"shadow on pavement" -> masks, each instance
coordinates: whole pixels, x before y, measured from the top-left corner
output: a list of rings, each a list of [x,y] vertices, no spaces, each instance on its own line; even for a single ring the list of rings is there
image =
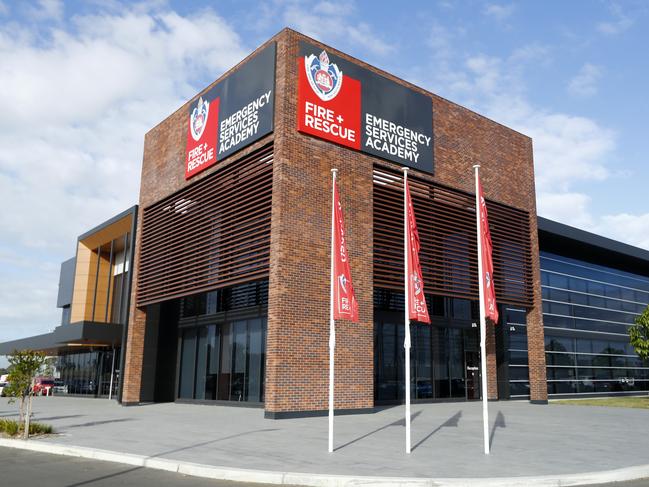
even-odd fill
[[[85,415],[67,415],[59,416],[43,417],[39,417],[35,415],[34,414],[33,419],[36,421],[40,421],[55,420],[71,418],[83,417]]]
[[[184,447],[166,451],[149,456],[149,458],[162,457],[162,456],[198,447],[205,446],[214,443],[247,435],[257,433],[269,432],[276,431],[280,430],[276,428],[270,428],[268,429],[263,429],[253,430],[241,433],[239,433],[195,444]]]
[[[121,422],[133,421],[133,419],[129,418],[122,418],[124,419],[119,419],[100,421],[96,421],[78,424],[65,426],[62,428],[73,428],[88,427],[105,424]]]
[[[458,427],[459,421],[462,416],[462,411],[458,411],[457,413],[450,417],[450,418],[433,430],[426,436],[412,447],[412,450],[415,450],[417,448],[432,436],[439,431],[444,427]]]
[[[496,428],[500,427],[502,428],[506,428],[505,418],[501,411],[499,411],[491,431],[489,442],[490,447],[492,446]]]
[[[405,426],[405,418],[398,420],[391,423],[383,426],[350,441],[333,449],[337,451],[372,435],[388,428],[392,426]],[[411,422],[421,414],[421,410],[411,414]]]
[[[98,477],[89,480],[67,485],[66,487],[79,487],[85,485],[91,484],[96,482],[123,475],[124,475],[141,469],[145,467],[134,467],[129,469],[111,474]]]

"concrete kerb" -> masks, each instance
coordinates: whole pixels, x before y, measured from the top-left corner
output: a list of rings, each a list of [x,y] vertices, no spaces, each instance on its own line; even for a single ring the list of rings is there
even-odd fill
[[[373,486],[422,487],[561,487],[598,484],[636,480],[649,477],[649,464],[605,471],[574,474],[503,478],[406,478],[334,475],[240,469],[192,463],[83,447],[57,445],[36,440],[20,440],[0,438],[0,447],[6,447],[60,455],[91,459],[179,473],[186,475],[221,480],[260,483],[279,485],[299,485],[313,487],[369,487]]]

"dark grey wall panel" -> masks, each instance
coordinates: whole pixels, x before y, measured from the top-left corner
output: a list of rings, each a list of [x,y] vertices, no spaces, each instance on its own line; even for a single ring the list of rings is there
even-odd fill
[[[61,308],[67,306],[71,305],[72,301],[74,282],[74,277],[76,265],[76,257],[74,257],[61,264],[61,268],[59,282],[59,287],[57,301],[57,307]]]

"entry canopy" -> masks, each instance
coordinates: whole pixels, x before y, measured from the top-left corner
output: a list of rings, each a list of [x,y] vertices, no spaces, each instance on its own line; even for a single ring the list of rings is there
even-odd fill
[[[100,323],[89,321],[82,321],[57,327],[54,331],[49,333],[6,342],[0,344],[0,355],[9,355],[15,350],[34,350],[43,351],[49,354],[55,354],[78,347],[109,346],[117,346],[121,345],[123,325],[111,323]]]

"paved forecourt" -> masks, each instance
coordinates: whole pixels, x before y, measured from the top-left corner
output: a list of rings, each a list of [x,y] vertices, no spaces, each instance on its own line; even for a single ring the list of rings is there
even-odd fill
[[[555,481],[562,476],[566,485],[649,477],[649,459],[646,453],[649,414],[647,410],[551,405],[532,405],[526,402],[490,402],[492,453],[486,457],[482,450],[481,403],[414,404],[412,410],[413,452],[408,456],[404,451],[403,406],[385,409],[373,414],[340,416],[336,418],[335,453],[327,454],[327,417],[284,420],[266,420],[261,409],[167,403],[126,408],[107,400],[54,397],[35,399],[33,419],[54,425],[58,434],[28,442],[37,449],[66,447],[69,453],[80,455],[71,447],[81,447],[128,454],[131,460],[112,455],[114,461],[148,465],[178,471],[178,463],[283,473],[434,479],[549,477],[535,480],[538,485],[558,485]],[[292,483],[335,485],[323,477],[317,482],[306,475],[299,482],[292,476]],[[270,475],[252,478],[244,475],[241,479],[280,483],[284,477]],[[1,400],[0,417],[12,417],[17,409]],[[627,469],[600,476],[591,474],[619,469]],[[3,440],[2,444],[19,444],[17,440]],[[336,485],[348,484],[349,478],[341,479]]]

